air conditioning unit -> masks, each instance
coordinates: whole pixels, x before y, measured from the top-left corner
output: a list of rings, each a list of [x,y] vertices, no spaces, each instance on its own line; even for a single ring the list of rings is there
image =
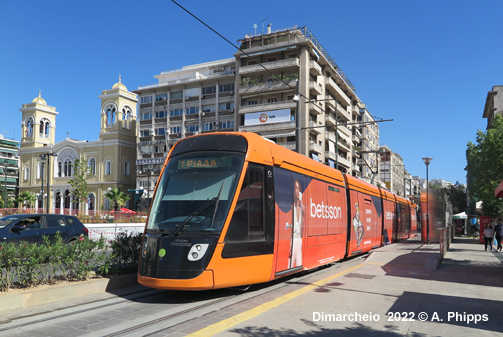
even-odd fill
[[[234,112],[234,109],[229,109],[229,112]]]

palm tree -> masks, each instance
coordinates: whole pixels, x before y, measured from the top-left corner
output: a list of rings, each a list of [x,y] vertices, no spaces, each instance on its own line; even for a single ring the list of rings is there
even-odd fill
[[[21,192],[16,200],[15,200],[23,206],[25,205],[29,208],[31,208],[33,203],[37,200],[37,196],[29,191],[23,191],[25,192]]]
[[[119,188],[115,187],[114,188],[110,188],[105,192],[104,196],[108,199],[114,203],[114,211],[118,211],[120,206],[124,206],[130,198],[127,194],[121,191],[120,190],[120,185]]]

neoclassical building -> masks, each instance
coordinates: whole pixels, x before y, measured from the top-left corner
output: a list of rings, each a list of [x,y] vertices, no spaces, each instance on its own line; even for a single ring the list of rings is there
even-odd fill
[[[87,179],[88,189],[90,193],[85,203],[86,212],[97,210],[110,210],[113,206],[103,195],[109,188],[118,187],[124,192],[135,188],[136,156],[136,147],[137,95],[129,91],[120,79],[110,90],[104,90],[100,96],[101,102],[101,121],[99,139],[92,141],[81,141],[67,138],[57,143],[55,141],[57,111],[55,107],[49,106],[40,94],[31,103],[22,105],[22,135],[20,147],[20,169],[19,192],[29,191],[38,195],[35,207],[63,213],[64,209],[71,210],[79,209],[79,205],[72,194],[72,188],[69,181],[74,177],[74,163],[78,159],[92,169]]]

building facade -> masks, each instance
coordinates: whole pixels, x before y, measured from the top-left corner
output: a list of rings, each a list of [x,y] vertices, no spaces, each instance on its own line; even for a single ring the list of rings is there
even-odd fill
[[[398,153],[394,153],[388,146],[384,145],[379,148],[380,158],[379,166],[380,180],[390,191],[401,196],[406,196],[405,183],[405,179],[408,174],[405,168],[402,157]]]
[[[293,28],[249,36],[238,41],[239,49],[232,58],[189,66],[155,75],[159,83],[139,87],[135,92],[140,98],[137,151],[138,179],[137,184],[150,194],[165,159],[172,145],[183,137],[201,133],[220,131],[240,131],[255,132],[279,144],[352,175],[361,176],[360,154],[356,150],[363,137],[358,126],[361,111],[365,106],[356,95],[353,85],[310,31],[306,28]],[[377,149],[379,133],[376,127],[367,142],[369,148]],[[377,165],[374,159],[368,159],[375,169]],[[369,176],[371,171],[366,171],[365,176]]]
[[[20,110],[22,114],[22,134],[20,150],[20,165],[21,169],[19,189],[20,193],[26,191],[36,194],[38,198],[35,207],[52,212],[64,212],[64,210],[74,210],[85,206],[85,212],[99,210],[110,210],[113,206],[103,195],[109,188],[118,187],[124,192],[135,188],[136,156],[136,113],[137,101],[136,94],[129,92],[120,79],[110,90],[104,90],[100,96],[101,102],[100,117],[101,121],[99,139],[92,141],[81,141],[68,138],[56,143],[56,118],[58,114],[55,107],[49,106],[40,94],[30,104],[24,104]],[[88,166],[91,173],[86,177],[89,193],[87,200],[76,201],[69,181],[75,176],[75,167],[76,159]]]
[[[503,86],[493,86],[491,91],[489,91],[487,95],[483,113],[483,118],[487,118],[487,130],[491,127],[494,116],[497,114],[503,115]]]
[[[19,142],[11,139],[7,139],[2,135],[0,135],[0,187],[2,204],[6,207],[5,201],[14,199],[17,194],[19,171]]]
[[[235,131],[235,59],[222,60],[184,67],[180,69],[164,72],[154,77],[160,81],[156,84],[140,87],[134,92],[140,96],[137,148],[137,185],[144,190],[149,199],[162,166],[172,145],[184,137],[202,133],[218,131]]]
[[[379,177],[378,173],[379,167],[379,127],[375,120],[365,107],[361,107],[357,121],[362,123],[353,128],[353,138],[357,138],[355,140],[360,140],[357,144],[357,150],[360,157],[357,162],[360,174],[359,177],[364,180],[374,183],[379,181]]]

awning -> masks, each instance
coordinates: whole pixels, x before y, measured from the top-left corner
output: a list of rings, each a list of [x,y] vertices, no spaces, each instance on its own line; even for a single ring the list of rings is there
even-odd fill
[[[461,212],[463,213],[460,213],[453,215],[453,219],[467,219],[468,217],[465,212]]]
[[[275,133],[269,134],[264,134],[260,132],[259,132],[262,137],[267,138],[277,138],[284,137],[295,136],[295,130],[288,132]]]
[[[495,191],[495,197],[498,198],[502,198],[503,196],[503,180],[498,186]]]

